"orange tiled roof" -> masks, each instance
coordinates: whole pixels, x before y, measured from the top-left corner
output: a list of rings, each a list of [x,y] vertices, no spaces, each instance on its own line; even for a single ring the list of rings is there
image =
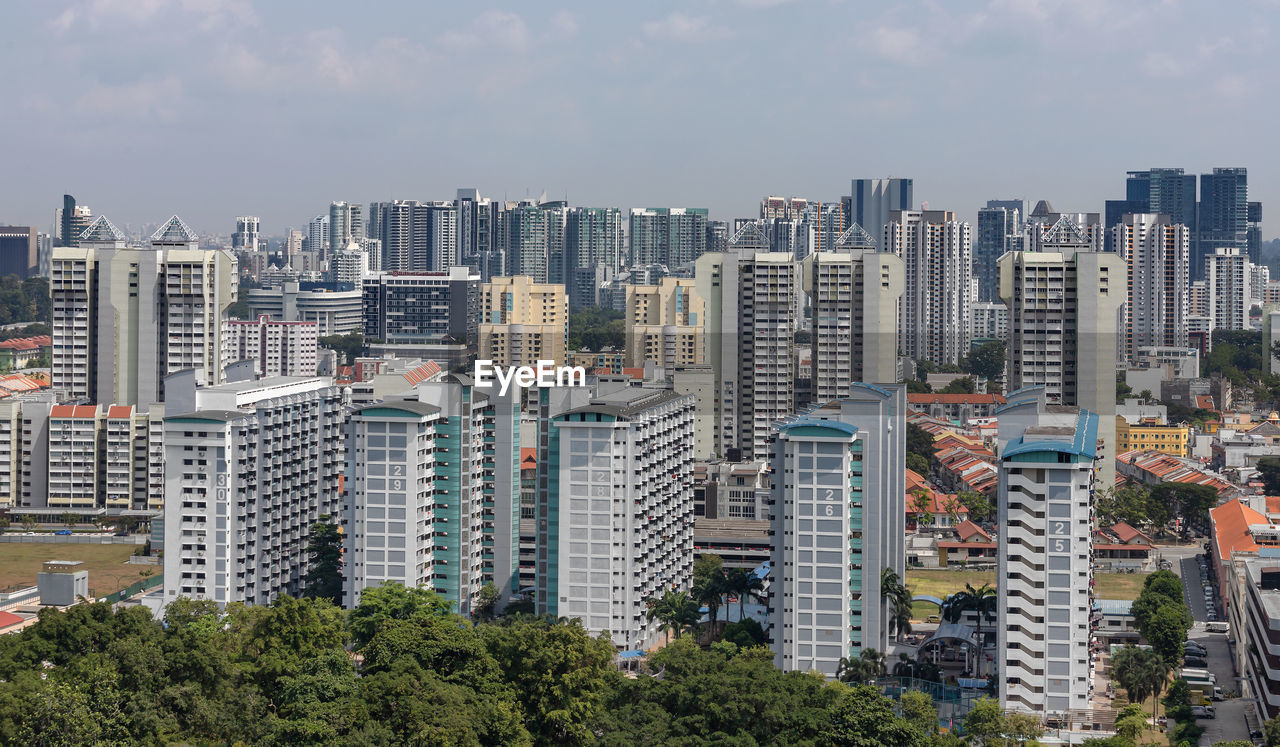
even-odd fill
[[[107,418],[131,418],[133,413],[133,408],[130,406],[113,405],[108,408]]]
[[[51,408],[50,415],[51,418],[92,418],[96,417],[98,410],[97,406],[85,405],[56,405]]]
[[[26,338],[15,338],[3,341],[0,341],[0,349],[8,349],[26,351],[38,350],[38,349],[51,346],[52,342],[50,336],[37,336]]]
[[[521,447],[521,462],[522,466],[527,462],[532,462],[536,464],[536,459],[537,449],[533,447]]]
[[[1127,544],[1131,543],[1135,539],[1142,539],[1150,544],[1150,537],[1143,532],[1133,527],[1125,522],[1117,522],[1107,529],[1118,538],[1122,543]]]
[[[1249,530],[1249,525],[1268,524],[1267,518],[1241,502],[1239,498],[1235,498],[1209,511],[1214,534],[1213,540],[1216,546],[1217,557],[1222,560],[1230,559],[1232,553],[1238,551],[1256,552],[1259,546],[1254,540]]]
[[[981,537],[984,542],[989,542],[992,540],[991,536],[975,523],[969,520],[965,520],[956,526],[955,531],[962,541],[968,542],[969,539],[976,536]]]
[[[1000,394],[976,394],[958,393],[954,394],[938,393],[908,393],[907,398],[909,404],[916,405],[939,404],[965,404],[998,405],[1006,404],[1006,399]]]
[[[1270,514],[1280,514],[1280,496],[1266,496],[1265,500],[1267,512]]]
[[[441,369],[434,361],[428,360],[423,364],[403,374],[403,378],[410,383],[415,385],[423,382],[440,373]]]

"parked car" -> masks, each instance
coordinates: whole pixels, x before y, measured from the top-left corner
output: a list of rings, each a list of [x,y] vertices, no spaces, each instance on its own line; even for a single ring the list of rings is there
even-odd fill
[[[58,535],[71,535],[73,532],[69,529],[61,529],[63,530],[58,530],[53,534]]]
[[[1193,717],[1198,719],[1203,718],[1212,719],[1216,719],[1216,713],[1213,706],[1192,706],[1191,710]]]
[[[1207,649],[1201,645],[1190,642],[1188,642],[1184,647],[1184,653],[1187,655],[1207,656]]]
[[[1184,665],[1188,667],[1193,667],[1202,668],[1207,666],[1207,660],[1201,657],[1191,656],[1184,657]]]

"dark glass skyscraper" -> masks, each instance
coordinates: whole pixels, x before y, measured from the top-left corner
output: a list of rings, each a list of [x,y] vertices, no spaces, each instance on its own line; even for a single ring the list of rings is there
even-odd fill
[[[1011,200],[989,200],[984,208],[978,210],[977,235],[973,250],[973,273],[978,281],[978,301],[998,301],[997,290],[998,271],[996,262],[1005,252],[1020,249],[1021,224],[1025,216],[1025,202],[1021,199]]]
[[[1120,222],[1124,214],[1155,213],[1169,215],[1172,224],[1186,225],[1195,236],[1197,224],[1196,179],[1195,174],[1186,174],[1182,168],[1154,168],[1140,171],[1129,171],[1126,183],[1126,198],[1122,200],[1108,200],[1105,204],[1104,221],[1106,250],[1113,251],[1111,229]]]
[[[1211,255],[1220,247],[1233,247],[1245,252],[1248,246],[1248,221],[1247,168],[1214,168],[1212,173],[1200,175],[1199,222],[1193,260],[1193,272],[1196,278],[1204,277],[1204,257]]]

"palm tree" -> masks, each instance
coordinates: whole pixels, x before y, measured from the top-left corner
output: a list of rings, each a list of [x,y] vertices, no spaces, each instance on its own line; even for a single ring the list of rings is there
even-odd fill
[[[911,612],[912,600],[910,590],[905,587],[896,571],[890,568],[886,568],[882,571],[881,580],[881,596],[889,608],[889,612],[886,616],[891,634],[896,631],[899,639],[911,632]]]
[[[838,663],[836,673],[837,680],[847,683],[864,683],[885,675],[886,669],[883,655],[873,648],[863,649],[858,658],[842,657]]]
[[[1131,702],[1140,705],[1149,697],[1155,696],[1157,702],[1153,712],[1153,718],[1158,708],[1158,697],[1167,684],[1169,666],[1160,655],[1149,649],[1140,649],[1131,645],[1119,650],[1112,659],[1111,666],[1112,674],[1117,683],[1125,689]]]
[[[764,587],[763,579],[746,569],[731,569],[726,576],[726,592],[738,596],[739,606],[739,622],[744,618],[745,600],[748,596],[760,597],[759,591]]]
[[[887,671],[884,655],[873,648],[866,648],[861,651],[859,658],[865,665],[865,670],[868,675],[865,679],[872,679],[883,677]]]
[[[967,582],[964,590],[954,593],[945,600],[941,612],[945,621],[955,624],[961,620],[965,612],[972,611],[976,614],[977,624],[976,628],[977,648],[973,670],[976,676],[981,676],[983,649],[983,635],[982,624],[984,617],[988,620],[994,622],[996,618],[995,611],[997,600],[997,590],[985,583],[977,589]]]
[[[685,591],[667,591],[663,596],[650,602],[646,615],[649,620],[657,619],[661,621],[660,630],[674,632],[676,639],[680,638],[685,629],[694,627],[700,618],[700,604]]]
[[[724,601],[724,596],[730,591],[728,582],[724,574],[715,574],[695,581],[692,591],[692,595],[695,600],[708,608],[709,616],[709,638],[714,636],[717,622],[718,612]]]

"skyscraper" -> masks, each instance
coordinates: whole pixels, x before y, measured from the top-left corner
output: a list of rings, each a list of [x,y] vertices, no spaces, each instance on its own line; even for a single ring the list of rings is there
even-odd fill
[[[1022,220],[1025,216],[1024,200],[989,200],[985,208],[978,210],[977,237],[973,247],[973,267],[978,286],[978,296],[974,301],[991,301],[997,299],[997,282],[996,261],[1006,252],[1021,249]]]
[[[1095,467],[1100,420],[1115,419],[1072,407],[1043,406],[1043,392],[1033,388],[999,410],[999,457],[998,526],[1002,527],[998,542],[997,667],[1001,707],[1046,716],[1090,709],[1091,690],[1090,618],[1092,611],[1092,544]]]
[[[255,216],[242,216],[236,218],[236,228],[232,235],[232,249],[238,249],[252,251],[257,251],[260,247],[260,219]]]
[[[1141,348],[1152,346],[1184,347],[1188,344],[1186,318],[1189,314],[1188,297],[1189,289],[1191,233],[1187,226],[1171,223],[1168,215],[1142,213],[1122,216],[1121,222],[1111,229],[1113,247],[1128,262],[1129,284],[1124,353],[1133,362]]]
[[[568,210],[565,240],[566,267],[565,280],[569,281],[573,269],[587,269],[601,264],[605,269],[605,277],[611,277],[622,268],[624,250],[620,208],[601,208],[575,207]]]
[[[381,270],[389,272],[400,271],[418,272],[427,271],[443,271],[457,264],[457,209],[453,203],[440,201],[426,203],[415,200],[395,200],[370,204],[368,228],[369,238],[380,240],[382,252]]]
[[[1194,278],[1206,278],[1206,258],[1216,253],[1218,248],[1236,248],[1245,256],[1248,246],[1248,184],[1246,168],[1213,168],[1212,173],[1200,175],[1200,193],[1198,235],[1194,252]]]
[[[885,650],[888,644],[888,607],[881,594],[882,573],[887,570],[904,574],[906,397],[904,385],[877,386],[855,383],[846,396],[779,425],[771,442],[772,518],[773,551],[771,556],[769,601],[775,666],[785,670],[818,671],[834,677],[842,658],[856,659],[866,649]]]
[[[740,305],[736,329],[738,401],[736,411],[737,444],[744,459],[763,458],[768,452],[767,443],[772,425],[793,412],[795,375],[790,346],[796,323],[796,296],[798,292],[798,268],[790,254],[766,251],[767,241],[756,224],[747,224],[731,241],[730,257],[737,253],[737,301]]]
[[[1214,249],[1214,253],[1203,258],[1205,265],[1205,277],[1212,330],[1243,330],[1249,328],[1249,309],[1251,295],[1249,285],[1248,260],[1243,248],[1220,246]]]
[[[308,230],[306,242],[306,251],[313,252],[317,258],[324,258],[329,246],[330,228],[330,215],[316,215],[308,224]]]
[[[593,397],[588,403],[553,416],[549,425],[546,444],[546,510],[539,515],[540,531],[538,550],[540,571],[546,568],[545,591],[536,597],[539,614],[580,618],[588,632],[607,634],[614,645],[626,649],[648,649],[661,639],[658,622],[645,614],[647,602],[669,589],[688,590],[692,581],[694,520],[692,486],[694,397],[665,390],[625,387]]]
[[[205,384],[217,384],[223,380],[222,337],[228,309],[238,295],[236,260],[232,252],[199,250],[196,235],[175,215],[153,234],[149,249],[128,248],[123,234],[102,215],[82,234],[80,246],[54,250],[51,277],[53,355],[51,371],[54,385],[93,402],[147,406],[164,400],[164,377],[191,368]]]
[[[1247,254],[1251,262],[1255,264],[1262,264],[1261,256],[1262,234],[1262,204],[1258,202],[1249,202],[1247,212],[1247,244],[1248,250]]]
[[[23,280],[38,273],[39,261],[37,246],[37,232],[35,228],[22,226],[0,226],[0,277],[13,275]]]
[[[883,247],[903,259],[905,278],[899,321],[899,343],[902,354],[913,359],[924,359],[939,364],[957,364],[969,351],[969,334],[971,319],[973,264],[971,227],[968,223],[957,221],[952,211],[892,211],[884,228]]]
[[[506,261],[511,275],[525,275],[540,283],[564,283],[565,232],[568,210],[564,202],[537,203],[530,201],[525,201],[503,212],[501,217],[506,237]]]
[[[632,265],[662,264],[673,270],[682,265],[692,262],[706,251],[708,210],[704,208],[633,208],[630,212],[630,260]]]
[[[56,225],[57,233],[54,237],[56,246],[78,246],[80,236],[89,226],[92,220],[92,212],[87,206],[77,205],[75,197],[64,194],[63,207],[56,211]]]
[[[848,396],[852,382],[887,384],[898,381],[898,309],[904,286],[903,260],[894,254],[874,251],[874,242],[862,232],[863,245],[835,247],[806,257],[801,270],[803,289],[810,299],[812,314],[811,342],[813,367],[812,377],[815,402],[822,403]]]
[[[884,248],[884,228],[890,219],[890,213],[894,211],[909,211],[913,209],[913,179],[891,178],[887,179],[852,179],[851,195],[843,200],[845,204],[844,215],[849,222],[858,224],[876,241],[879,247]]]
[[[352,240],[365,239],[362,208],[361,204],[342,201],[335,201],[330,204],[329,215],[329,240],[325,250],[327,256],[339,250],[346,249]]]
[[[164,423],[164,597],[166,603],[180,596],[226,603],[270,604],[279,594],[299,595],[305,590],[304,578],[310,566],[307,550],[312,526],[327,515],[337,524],[344,464],[342,390],[320,378],[277,378],[233,383],[176,393]]]
[[[363,284],[364,335],[368,338],[375,338],[390,344],[434,343],[446,340],[476,342],[479,313],[479,276],[466,267],[458,266],[447,271],[411,273],[378,273],[367,278]]]
[[[1046,245],[1058,251],[1013,252],[1000,259],[1000,297],[1009,308],[1008,387],[1010,391],[1041,384],[1050,403],[1086,408],[1097,413],[1115,413],[1115,375],[1120,311],[1127,298],[1127,263],[1119,254],[1090,251],[1091,241],[1080,227],[1065,218],[1046,237]],[[1102,418],[1099,430],[1106,451],[1101,453],[1100,483],[1107,486],[1114,485],[1114,418]]]

